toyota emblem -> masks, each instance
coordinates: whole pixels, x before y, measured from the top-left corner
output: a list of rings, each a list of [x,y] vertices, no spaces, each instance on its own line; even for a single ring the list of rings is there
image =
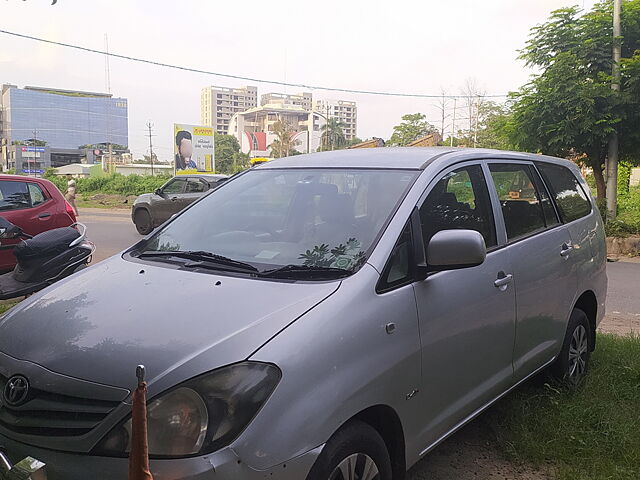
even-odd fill
[[[18,406],[22,404],[26,401],[29,391],[29,384],[27,379],[21,375],[15,375],[8,380],[3,391],[4,403],[10,406]]]

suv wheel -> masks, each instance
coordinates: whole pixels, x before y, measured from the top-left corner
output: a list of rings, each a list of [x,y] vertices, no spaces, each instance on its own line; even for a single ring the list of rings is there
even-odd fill
[[[589,321],[587,315],[581,310],[576,308],[572,311],[562,348],[559,356],[551,370],[552,375],[558,380],[568,382],[575,385],[579,384],[587,373],[592,347],[592,341]]]
[[[325,446],[308,476],[306,480],[392,480],[391,462],[384,441],[378,432],[366,423],[358,421],[352,421],[335,433]]]
[[[134,222],[138,233],[142,235],[146,235],[150,233],[153,229],[151,218],[147,210],[143,209],[138,209],[134,215]]]

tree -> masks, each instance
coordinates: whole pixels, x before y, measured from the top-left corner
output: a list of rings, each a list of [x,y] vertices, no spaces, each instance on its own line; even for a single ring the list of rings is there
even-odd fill
[[[477,116],[478,120],[475,127],[476,145],[479,148],[489,148],[505,150],[512,150],[517,149],[511,141],[510,134],[512,117],[508,107],[492,101],[483,101],[478,107]]]
[[[401,117],[402,123],[394,127],[394,131],[388,142],[388,146],[405,146],[411,142],[419,138],[429,134],[438,132],[437,128],[427,122],[424,114],[418,113],[413,114],[406,114]]]
[[[33,139],[20,140],[16,140],[12,141],[12,145],[25,146],[38,146],[42,147],[47,145],[47,142],[43,140],[35,139],[31,138]]]
[[[609,139],[614,129],[618,131],[621,157],[637,154],[640,149],[640,134],[637,127],[639,121],[640,99],[637,88],[640,41],[640,0],[629,0],[623,3],[622,16],[622,33],[623,37],[621,95],[611,91],[612,52],[612,6],[610,0],[597,4],[590,12],[582,15],[577,6],[553,11],[548,22],[532,29],[530,37],[520,56],[528,66],[537,68],[542,71],[512,96],[514,102],[508,131],[512,142],[520,148],[558,156],[579,158],[593,169],[599,200],[606,198],[606,187],[603,172]]]
[[[351,140],[347,140],[345,147],[351,147],[351,146],[359,144],[363,142],[363,140],[357,137],[353,137]]]
[[[276,139],[270,144],[271,154],[275,159],[292,155],[295,150],[296,142],[292,139],[295,132],[291,126],[286,121],[278,120],[273,125],[273,129]]]
[[[347,146],[347,141],[343,130],[345,123],[336,118],[329,118],[326,123],[322,126],[321,145],[320,150],[323,151],[340,149]]]
[[[241,152],[240,145],[236,137],[229,135],[214,133],[215,153],[215,165],[217,173],[232,174],[249,167],[249,156]]]

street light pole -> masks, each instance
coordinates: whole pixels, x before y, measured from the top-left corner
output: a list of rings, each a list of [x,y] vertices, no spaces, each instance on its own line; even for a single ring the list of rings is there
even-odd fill
[[[151,174],[151,176],[154,176],[153,159],[152,138],[152,132],[153,124],[150,122],[147,123],[148,130],[150,153]]]
[[[607,211],[607,217],[610,219],[616,219],[617,195],[618,161],[618,156],[619,142],[617,129],[613,131],[609,140],[607,160],[607,184],[606,189]],[[620,92],[620,84],[621,30],[621,0],[614,0],[613,19],[613,57],[612,80],[611,88],[616,92]]]

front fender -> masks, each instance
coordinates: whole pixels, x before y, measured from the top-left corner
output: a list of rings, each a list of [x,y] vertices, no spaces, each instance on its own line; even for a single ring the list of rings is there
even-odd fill
[[[253,355],[252,360],[276,363],[283,372],[282,380],[262,410],[233,446],[241,457],[255,469],[266,469],[324,444],[344,422],[371,406],[386,405],[395,410],[401,420],[406,439],[416,438],[416,422],[412,422],[419,408],[419,402],[407,400],[407,394],[418,388],[420,381],[420,345],[415,298],[411,284],[380,296],[374,292],[379,275],[374,268],[366,264],[359,272],[343,281],[337,292],[292,324]],[[419,448],[407,444],[407,462],[416,461],[408,453]],[[392,322],[397,325],[393,334],[387,333],[386,325]]]

